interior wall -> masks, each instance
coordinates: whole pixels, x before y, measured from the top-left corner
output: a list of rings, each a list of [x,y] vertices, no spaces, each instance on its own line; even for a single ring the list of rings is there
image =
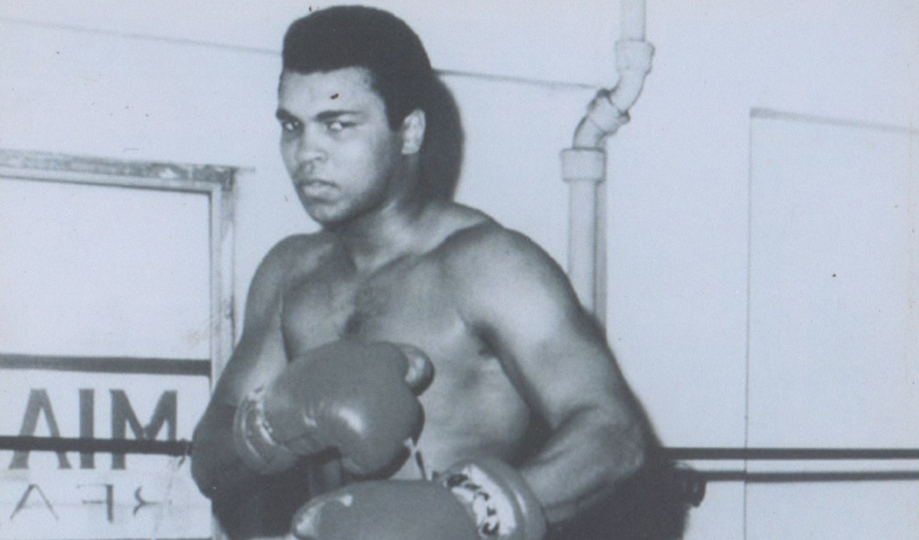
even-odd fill
[[[893,0],[868,4],[852,2],[741,1],[691,0],[687,2],[648,2],[647,38],[656,48],[653,69],[631,114],[633,120],[610,141],[608,258],[610,338],[632,383],[643,397],[666,442],[673,445],[742,447],[747,444],[748,226],[752,110],[762,109],[870,124],[880,124],[915,130],[919,114],[919,4]],[[845,496],[824,507],[832,508],[809,524],[765,506],[749,522],[744,516],[764,498],[749,499],[741,482],[710,483],[704,504],[692,513],[689,538],[726,539],[747,537],[824,537],[820,530],[836,530],[824,517],[858,504],[857,484],[847,484]],[[771,486],[765,500],[786,501],[792,484]],[[896,521],[910,494],[888,513],[893,529],[910,521]],[[744,470],[744,463],[698,463],[700,467]],[[830,396],[839,390],[831,385],[812,386],[808,392]],[[760,394],[762,400],[782,401],[781,391]],[[782,445],[784,441],[756,439],[754,446]],[[796,501],[813,501],[813,492],[797,492]],[[774,528],[755,528],[772,523],[786,528],[777,536]],[[916,417],[904,403],[899,405],[900,414]],[[815,489],[823,495],[834,488],[821,484]],[[862,438],[859,445],[874,446],[874,439]],[[794,416],[772,421],[795,423]],[[807,464],[784,464],[807,469]]]
[[[5,147],[128,159],[227,164],[248,169],[238,185],[236,271],[239,309],[257,263],[273,243],[287,234],[315,230],[296,200],[277,152],[278,128],[273,117],[279,68],[279,43],[285,27],[294,16],[329,3],[280,2],[273,11],[254,10],[245,2],[234,17],[205,3],[190,5],[166,1],[155,7],[129,8],[114,2],[95,2],[78,9],[65,2],[9,3],[0,8],[2,58],[5,68],[0,76],[0,143]],[[378,3],[403,15],[427,39],[431,58],[459,99],[466,127],[467,149],[458,199],[486,210],[508,226],[527,232],[561,262],[565,257],[565,186],[559,175],[558,152],[565,146],[596,85],[608,78],[608,70],[599,70],[599,58],[608,63],[606,48],[595,45],[616,30],[597,21],[609,13],[603,2],[584,2],[597,10],[566,10],[558,18],[561,27],[544,32],[537,21],[550,15],[550,3],[538,3],[517,23],[534,30],[517,34],[497,31],[509,22],[477,15],[475,3],[437,13],[409,2]],[[547,44],[546,36],[556,41],[579,24],[583,25],[573,46],[586,52],[575,63]],[[509,61],[523,47],[537,48],[527,62]],[[474,22],[462,33],[452,31],[456,17]],[[533,206],[512,205],[520,192],[526,192]],[[490,49],[500,62],[478,53]],[[207,20],[210,24],[189,25],[188,21]],[[469,42],[479,42],[481,49],[467,47]]]
[[[736,1],[695,0],[686,2],[649,2],[647,37],[656,48],[653,69],[631,114],[633,120],[610,141],[609,210],[609,325],[613,341],[642,395],[666,395],[672,398],[649,403],[667,439],[695,445],[742,443],[747,274],[747,238],[750,125],[751,110],[757,108],[914,128],[919,120],[919,10],[915,2],[890,0],[866,6],[856,2]]]

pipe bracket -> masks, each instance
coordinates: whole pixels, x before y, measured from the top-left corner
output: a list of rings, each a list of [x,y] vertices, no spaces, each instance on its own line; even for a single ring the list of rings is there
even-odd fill
[[[602,149],[590,148],[570,148],[562,151],[561,155],[563,180],[567,182],[589,181],[599,184],[605,179],[606,163],[606,154]]]

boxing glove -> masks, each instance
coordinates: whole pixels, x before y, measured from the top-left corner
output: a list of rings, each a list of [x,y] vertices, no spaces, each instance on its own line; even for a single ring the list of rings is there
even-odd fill
[[[540,504],[520,475],[506,464],[494,459],[485,459],[459,463],[430,481],[403,481],[397,480],[360,482],[318,497],[308,503],[297,512],[292,522],[292,537],[302,540],[542,540],[548,530]]]
[[[367,475],[401,463],[408,455],[406,444],[409,439],[417,439],[423,425],[423,411],[417,396],[431,380],[433,370],[429,358],[412,346],[342,340],[317,348],[290,363],[280,375],[267,385],[246,397],[238,407],[234,421],[234,443],[236,452],[249,467],[264,475],[288,470],[301,456],[310,456],[334,448],[340,452],[343,467],[358,475]]]

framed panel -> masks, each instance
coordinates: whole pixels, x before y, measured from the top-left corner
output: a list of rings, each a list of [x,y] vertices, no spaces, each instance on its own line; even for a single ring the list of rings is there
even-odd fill
[[[230,353],[233,342],[232,223],[234,168],[122,161],[0,150],[0,394],[4,411],[0,416],[0,438],[7,441],[60,441],[62,449],[40,451],[12,443],[0,451],[0,539],[204,538],[212,536],[210,502],[197,492],[184,456],[122,454],[67,447],[73,440],[139,441],[134,445],[187,442],[210,397],[210,389]]]

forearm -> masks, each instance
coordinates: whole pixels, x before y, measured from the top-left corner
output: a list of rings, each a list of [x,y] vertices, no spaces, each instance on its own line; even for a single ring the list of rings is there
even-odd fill
[[[587,507],[614,489],[617,483],[635,473],[643,463],[648,442],[647,430],[637,421],[623,422],[613,422],[608,416],[593,410],[584,410],[572,415],[556,429],[541,450],[530,460],[521,467],[520,471],[542,503],[547,520],[551,523],[558,523],[572,518],[583,508]]]
[[[235,452],[233,438],[233,425],[237,407],[220,403],[212,403],[194,433],[191,468],[193,477],[202,493],[209,498],[221,497],[225,499],[246,493],[251,485],[259,476],[256,472],[249,468]]]

